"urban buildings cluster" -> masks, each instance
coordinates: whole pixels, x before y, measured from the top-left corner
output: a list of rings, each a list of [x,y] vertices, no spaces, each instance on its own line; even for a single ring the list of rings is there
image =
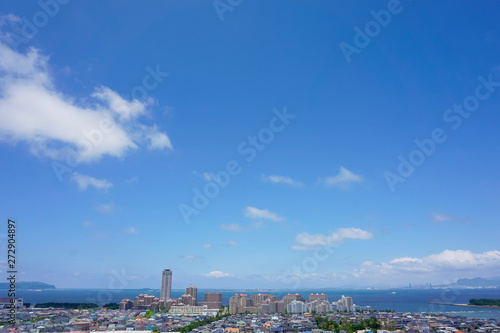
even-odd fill
[[[236,294],[229,299],[229,303],[228,310],[230,314],[249,313],[253,314],[294,313],[326,313],[332,311],[347,311],[370,310],[370,307],[359,307],[354,304],[352,298],[343,296],[340,300],[330,303],[326,295],[323,293],[310,294],[307,301],[302,295],[297,293],[285,295],[281,301],[277,296],[269,294],[260,294],[248,296],[247,294]],[[205,293],[204,297],[204,301],[198,302],[197,286],[187,286],[184,294],[177,299],[172,299],[171,295],[172,281],[172,271],[169,269],[164,269],[162,273],[160,297],[144,294],[138,295],[134,300],[126,299],[122,300],[119,305],[120,310],[136,309],[139,310],[162,310],[166,309],[173,314],[184,314],[216,316],[222,307],[222,293]]]
[[[288,312],[289,313],[304,313],[308,312],[315,313],[326,313],[332,311],[347,311],[370,310],[370,306],[364,307],[356,306],[353,302],[352,298],[343,296],[339,301],[330,303],[327,297],[324,293],[320,294],[310,294],[307,302],[301,294],[286,294],[281,301],[275,295],[265,294],[251,295],[249,299],[246,294],[237,294],[229,299],[229,310],[230,314],[244,313],[267,314]]]
[[[172,281],[172,271],[169,269],[164,269],[162,273],[160,294],[160,298],[153,295],[141,294],[134,298],[134,300],[124,299],[119,303],[119,310],[126,310],[132,309],[143,310],[159,310],[168,309],[170,313],[175,314],[183,315],[183,314],[216,316],[222,307],[222,294],[208,292],[204,294],[204,301],[198,302],[198,294],[196,286],[187,286],[184,294],[177,299],[172,299],[171,295]]]

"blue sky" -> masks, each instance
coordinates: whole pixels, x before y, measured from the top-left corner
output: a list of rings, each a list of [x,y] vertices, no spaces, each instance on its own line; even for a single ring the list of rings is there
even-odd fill
[[[396,286],[421,283],[446,284],[458,278],[500,276],[499,220],[500,187],[499,166],[500,44],[499,6],[498,2],[364,1],[339,2],[323,1],[152,1],[146,5],[137,1],[83,1],[43,0],[24,4],[5,0],[0,7],[0,172],[2,219],[16,219],[19,280],[49,282],[61,287],[159,288],[162,269],[173,269],[173,288],[194,284],[204,288],[302,288]]]

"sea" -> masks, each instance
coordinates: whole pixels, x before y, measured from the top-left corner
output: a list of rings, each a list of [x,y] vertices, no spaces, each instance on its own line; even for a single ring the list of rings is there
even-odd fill
[[[430,302],[468,304],[471,298],[483,298],[500,299],[500,288],[468,289],[455,289],[392,289],[376,290],[342,289],[314,290],[209,290],[198,289],[198,299],[203,299],[204,292],[221,292],[223,305],[228,305],[230,297],[238,293],[244,293],[248,295],[263,293],[276,295],[280,298],[289,293],[294,294],[298,292],[307,300],[310,293],[325,293],[330,302],[339,300],[343,295],[352,297],[354,304],[361,306],[370,306],[374,310],[391,310],[403,312],[444,314],[474,318],[485,318],[500,321],[500,309],[492,309],[431,304]],[[55,289],[51,290],[18,290],[17,296],[23,298],[24,303],[65,302],[81,303],[86,302],[102,305],[109,303],[118,303],[125,298],[133,300],[138,294],[160,295],[160,289],[121,289],[117,290],[105,289]],[[172,297],[177,298],[184,294],[184,290],[172,290]],[[7,291],[0,290],[0,293],[7,295]]]

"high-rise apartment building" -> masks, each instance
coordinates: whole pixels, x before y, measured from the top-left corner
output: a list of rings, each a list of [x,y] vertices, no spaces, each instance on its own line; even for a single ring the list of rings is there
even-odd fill
[[[296,293],[297,294],[291,294],[285,295],[283,298],[285,308],[286,307],[292,302],[294,301],[298,301],[305,302],[305,300],[300,294]]]
[[[182,295],[179,299],[180,303],[190,306],[194,306],[195,301],[191,295],[189,294],[184,294],[186,295]]]
[[[162,273],[161,289],[160,298],[163,302],[167,301],[167,300],[171,299],[171,295],[172,277],[172,271],[169,269],[164,269]]]
[[[189,286],[185,288],[187,289],[186,290],[185,294],[191,295],[193,299],[194,304],[192,305],[196,305],[197,299],[197,287],[195,286]]]
[[[316,300],[321,300],[328,301],[327,297],[324,293],[320,294],[316,293],[316,294],[311,293],[309,296],[309,302],[312,302]]]
[[[220,309],[222,306],[222,293],[205,293],[204,299],[204,303],[208,306],[208,309]]]

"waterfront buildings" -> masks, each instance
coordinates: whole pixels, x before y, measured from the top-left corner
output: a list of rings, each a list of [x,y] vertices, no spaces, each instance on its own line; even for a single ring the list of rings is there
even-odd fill
[[[190,295],[191,295],[192,298],[194,303],[192,304],[195,305],[196,305],[197,301],[197,287],[195,286],[188,286],[187,285],[185,294]]]
[[[195,299],[189,294],[184,294],[179,298],[179,302],[183,304],[183,305],[187,305],[192,306],[196,305],[195,303]]]
[[[208,292],[204,294],[204,304],[207,305],[208,309],[218,309],[222,308],[222,293],[210,293]]]
[[[134,297],[133,306],[135,309],[154,310],[159,308],[160,300],[158,297],[151,295],[143,294],[141,294],[135,298]]]
[[[15,307],[20,308],[18,307],[23,307],[23,299],[21,298],[0,298],[0,308],[7,308],[11,307],[11,304],[15,304]]]
[[[311,293],[309,296],[309,302],[312,302],[316,300],[321,300],[328,301],[327,297],[324,293],[320,294],[316,293],[316,294]]]
[[[120,302],[119,307],[120,310],[125,310],[132,309],[132,308],[134,304],[130,299],[124,299]]]
[[[289,304],[294,301],[300,301],[305,302],[305,300],[300,294],[296,293],[297,294],[289,294],[284,296],[283,298],[284,304],[285,302],[285,308]]]
[[[307,312],[308,308],[307,304],[304,302],[296,300],[293,301],[287,305],[287,311],[290,313],[303,313]]]

